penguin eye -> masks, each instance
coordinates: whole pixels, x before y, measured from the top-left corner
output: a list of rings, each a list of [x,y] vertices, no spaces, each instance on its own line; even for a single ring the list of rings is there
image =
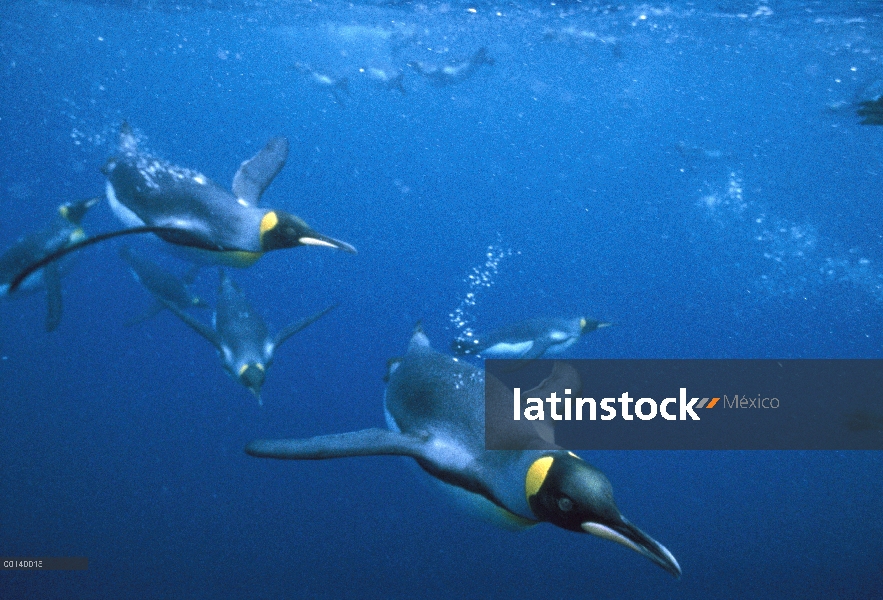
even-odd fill
[[[562,512],[566,512],[570,511],[573,507],[573,502],[569,497],[563,496],[557,500],[558,507]]]

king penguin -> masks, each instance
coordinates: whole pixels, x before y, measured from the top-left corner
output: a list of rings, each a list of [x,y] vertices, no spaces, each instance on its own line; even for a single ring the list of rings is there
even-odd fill
[[[303,460],[378,455],[399,455],[413,457],[422,469],[443,483],[454,488],[470,502],[495,510],[510,521],[526,525],[548,522],[574,532],[590,533],[619,543],[643,555],[676,577],[682,573],[677,561],[667,549],[625,519],[615,504],[610,483],[602,472],[575,455],[554,445],[538,440],[545,449],[493,451],[485,450],[485,372],[465,362],[433,350],[419,325],[411,339],[405,356],[390,362],[384,403],[388,429],[375,428],[303,439],[255,440],[248,444],[245,452],[256,457]],[[494,394],[511,394],[498,380],[489,380]]]
[[[593,320],[582,317],[575,318],[540,318],[527,320],[515,323],[483,335],[471,335],[459,338],[452,342],[452,351],[459,355],[471,355],[480,354],[485,358],[499,358],[529,360],[536,359],[548,354],[559,354],[574,344],[582,334],[609,326],[610,323]]]
[[[462,82],[471,77],[476,73],[480,66],[486,64],[493,67],[495,60],[488,56],[486,48],[482,46],[469,60],[443,65],[431,65],[418,61],[407,62],[408,66],[436,86],[446,86]]]
[[[210,307],[207,303],[192,292],[188,286],[192,283],[198,273],[199,265],[192,267],[182,280],[150,260],[133,251],[127,246],[123,246],[119,251],[119,255],[128,265],[133,277],[154,297],[154,303],[138,317],[128,322],[129,326],[151,318],[166,308],[167,304],[171,303],[183,311],[193,307],[205,308]]]
[[[26,293],[45,287],[47,295],[47,306],[46,331],[51,332],[60,324],[62,313],[61,278],[66,267],[53,262],[23,278],[15,287],[11,286],[17,276],[29,265],[39,261],[49,255],[78,243],[86,237],[80,223],[90,208],[100,201],[100,196],[61,205],[58,209],[58,215],[52,224],[45,229],[20,238],[13,246],[0,256],[0,297],[10,297],[17,291]]]
[[[124,121],[119,135],[119,154],[109,159],[101,170],[107,178],[106,193],[111,208],[127,229],[95,235],[54,253],[30,265],[12,279],[10,286],[13,290],[32,272],[72,251],[116,237],[134,234],[153,233],[168,243],[188,249],[192,261],[248,268],[268,251],[307,245],[335,248],[351,253],[357,252],[351,245],[316,232],[297,216],[282,211],[258,207],[261,195],[284,165],[290,145],[285,137],[274,137],[255,156],[243,162],[233,178],[232,194],[198,172],[178,166],[140,151],[131,128]]]
[[[173,228],[181,232],[157,234],[166,241],[212,252],[209,261],[234,266],[250,266],[266,251],[306,245],[326,246],[354,253],[354,248],[348,244],[317,233],[298,217],[278,210],[269,210],[258,206],[260,197],[284,165],[290,148],[285,137],[272,138],[256,156],[243,162],[233,179],[232,194],[199,173],[140,152],[134,135],[127,123],[122,124],[119,142],[119,155],[108,160],[102,170],[107,178],[106,191],[110,205],[117,217],[128,227],[153,226]]]
[[[337,305],[332,305],[301,321],[284,328],[274,337],[270,336],[267,326],[259,314],[254,311],[242,293],[222,269],[221,273],[213,322],[214,328],[209,327],[171,302],[165,301],[166,306],[189,326],[215,346],[227,372],[251,391],[262,405],[260,393],[267,372],[273,360],[275,352],[282,343],[332,310]]]

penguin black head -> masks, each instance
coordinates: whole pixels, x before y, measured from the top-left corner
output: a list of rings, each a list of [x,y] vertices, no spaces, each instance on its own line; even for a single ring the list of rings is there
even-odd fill
[[[640,553],[676,577],[682,574],[675,557],[664,547],[623,518],[614,501],[610,482],[602,472],[571,453],[560,452],[543,456],[532,463],[525,478],[525,490],[530,509],[538,519],[571,531],[590,533],[621,544]]]
[[[82,200],[63,204],[58,207],[59,213],[66,220],[75,225],[79,225],[89,209],[100,201],[100,196]]]
[[[267,251],[294,247],[302,245],[312,245],[336,248],[355,254],[356,251],[354,247],[346,243],[318,233],[312,229],[301,219],[292,214],[274,210],[266,213],[260,221],[260,237],[262,250]]]
[[[266,367],[259,363],[250,363],[243,366],[239,371],[239,379],[244,386],[250,389],[260,402],[260,391],[264,382]]]
[[[580,323],[581,333],[588,333],[596,330],[602,328],[607,327],[611,325],[611,323],[592,320],[584,317],[580,317]]]

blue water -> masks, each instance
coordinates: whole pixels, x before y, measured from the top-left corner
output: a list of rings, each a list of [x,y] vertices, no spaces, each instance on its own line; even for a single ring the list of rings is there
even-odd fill
[[[251,269],[231,273],[274,331],[335,301],[340,307],[281,347],[263,390],[264,406],[224,373],[211,346],[167,313],[131,329],[122,325],[150,304],[109,243],[83,252],[64,284],[65,315],[57,332],[44,334],[45,300],[37,294],[0,304],[0,555],[89,557],[84,572],[0,572],[1,598],[882,598],[883,589],[883,454],[848,452],[584,452],[611,479],[622,513],[673,551],[685,573],[679,581],[621,545],[543,525],[515,534],[470,519],[445,502],[411,460],[379,457],[310,463],[277,462],[248,458],[242,447],[256,437],[299,437],[382,425],[385,361],[402,353],[417,319],[440,349],[459,333],[460,318],[479,330],[534,316],[586,314],[616,325],[589,335],[571,350],[574,357],[874,357],[883,356],[883,127],[862,127],[850,106],[883,79],[883,7],[877,2],[544,3],[355,5],[343,2],[182,3],[178,2],[12,2],[0,15],[0,248],[47,223],[59,203],[104,192],[100,166],[114,153],[119,123],[128,119],[145,149],[228,185],[239,164],[276,134],[290,138],[292,154],[262,203],[298,214],[318,230],[357,246],[358,256],[312,247],[270,253]],[[497,64],[456,85],[435,88],[404,64],[464,59],[484,45]],[[296,61],[350,81],[342,102],[292,67]],[[374,85],[358,68],[405,68],[406,95]],[[119,226],[105,203],[84,221],[90,233]],[[217,274],[206,268],[194,287],[212,301]],[[490,285],[472,284],[475,269]]]

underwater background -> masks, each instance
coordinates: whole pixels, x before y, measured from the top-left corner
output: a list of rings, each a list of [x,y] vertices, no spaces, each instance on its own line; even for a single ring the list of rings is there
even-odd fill
[[[311,247],[269,253],[250,269],[228,271],[274,332],[337,301],[341,306],[281,347],[262,391],[263,405],[221,369],[214,349],[167,312],[142,324],[124,327],[152,301],[127,271],[113,242],[82,251],[64,282],[64,317],[57,331],[45,334],[43,293],[0,304],[0,555],[89,557],[87,572],[0,572],[1,598],[883,598],[883,453],[868,452],[581,452],[610,478],[622,513],[673,552],[685,573],[679,581],[620,545],[543,524],[515,534],[472,519],[447,502],[411,459],[384,457],[311,462],[268,461],[247,457],[242,448],[253,438],[301,437],[381,426],[386,359],[403,354],[416,321],[442,351],[466,326],[482,331],[532,316],[587,316],[616,324],[582,338],[568,356],[584,358],[881,358],[883,351],[883,127],[860,126],[855,103],[883,94],[883,5],[879,2],[706,1],[661,3],[550,2],[193,2],[6,2],[0,15],[0,250],[50,222],[59,203],[104,193],[101,165],[115,152],[120,123],[130,122],[143,149],[228,185],[237,168],[275,134],[289,137],[292,154],[261,203],[298,214],[317,230],[357,246],[358,256]],[[439,87],[405,65],[414,59],[438,65],[467,59],[483,46],[494,61],[460,83]],[[120,226],[104,202],[83,223],[89,234]],[[404,93],[366,77],[370,68],[403,73]],[[135,245],[180,274],[187,268],[144,239]],[[345,94],[319,85],[303,67],[349,81]],[[205,268],[194,288],[213,304],[217,270]]]

